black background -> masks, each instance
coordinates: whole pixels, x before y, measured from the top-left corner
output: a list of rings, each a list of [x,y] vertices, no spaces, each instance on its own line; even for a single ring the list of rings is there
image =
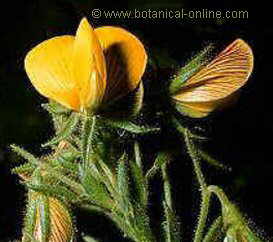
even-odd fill
[[[149,54],[158,51],[168,51],[171,57],[181,64],[185,62],[194,53],[211,41],[223,47],[238,37],[247,41],[253,49],[255,60],[255,69],[247,85],[243,88],[241,98],[235,107],[202,121],[191,121],[204,128],[211,139],[204,146],[215,156],[233,168],[232,172],[224,172],[213,169],[205,170],[209,182],[223,186],[233,201],[237,203],[245,214],[255,222],[255,227],[266,232],[267,237],[273,237],[273,218],[272,177],[273,167],[270,151],[272,132],[270,121],[271,106],[265,111],[264,93],[264,84],[270,90],[272,58],[267,54],[271,51],[272,31],[270,14],[259,8],[262,3],[245,3],[237,1],[201,3],[187,0],[151,1],[131,0],[125,4],[119,0],[114,2],[61,0],[55,1],[20,1],[10,0],[1,6],[1,20],[0,51],[0,181],[0,241],[19,238],[23,215],[24,201],[24,190],[17,177],[10,174],[10,168],[14,166],[11,160],[17,160],[8,148],[9,144],[16,143],[37,154],[43,154],[40,145],[51,137],[52,131],[47,114],[40,107],[40,103],[47,101],[37,93],[31,85],[24,71],[23,64],[24,57],[28,50],[40,42],[53,36],[74,33],[81,18],[85,15],[94,26],[119,25],[136,34],[143,42]],[[135,20],[121,19],[92,19],[91,14],[92,8],[110,9],[114,10],[159,8],[166,9],[201,9],[202,7],[207,9],[238,10],[248,10],[250,18],[217,21],[213,19],[208,20],[180,19],[139,19]],[[193,229],[198,207],[197,199],[198,191],[193,182],[190,160],[185,156],[171,164],[171,175],[174,186],[176,207],[184,225],[184,241],[190,241],[189,235]],[[78,211],[78,228],[89,232],[104,241],[121,241],[122,236],[112,224],[101,216],[87,216]],[[146,152],[164,143],[177,144],[178,138],[168,133],[167,140],[165,134],[159,137],[143,138],[143,146]],[[155,203],[160,197],[156,192],[160,184],[158,177],[153,184],[152,199]],[[160,81],[171,76],[171,71],[163,70]],[[154,207],[153,218],[160,219],[159,208]],[[150,76],[148,69],[144,79]]]

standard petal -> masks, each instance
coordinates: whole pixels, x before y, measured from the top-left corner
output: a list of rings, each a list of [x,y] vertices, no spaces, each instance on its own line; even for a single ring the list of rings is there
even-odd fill
[[[122,28],[107,26],[95,29],[95,32],[104,50],[106,60],[107,72],[107,85],[105,94],[104,98],[104,102],[112,101],[124,96],[137,88],[140,82],[146,66],[147,61],[147,57],[145,49],[142,43],[132,34]]]
[[[99,41],[95,34],[93,29],[86,19],[85,17],[81,22],[78,28],[75,38],[73,53],[73,70],[74,74],[79,90],[79,96],[82,108],[89,108],[95,109],[101,103],[104,93],[106,85],[106,66],[103,51]]]
[[[221,99],[226,97],[237,90],[245,84],[251,74],[253,67],[253,56],[251,48],[241,39],[237,39],[223,51],[211,62],[188,80],[178,94],[173,97],[176,100],[182,102],[209,102]]]
[[[77,84],[75,81],[72,69],[72,60],[71,62],[73,48],[74,38],[73,36],[60,36],[45,41],[35,47],[30,51],[28,53],[25,59],[25,68],[30,80],[39,93],[61,104],[70,109],[79,110],[80,106]]]

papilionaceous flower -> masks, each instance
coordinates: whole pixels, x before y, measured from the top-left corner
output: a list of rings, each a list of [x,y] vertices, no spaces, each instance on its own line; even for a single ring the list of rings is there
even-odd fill
[[[86,111],[94,113],[103,106],[111,103],[137,89],[141,84],[141,78],[144,72],[147,61],[147,56],[143,44],[132,34],[122,28],[109,26],[101,27],[93,29],[85,17],[80,23],[75,36],[65,35],[52,38],[41,43],[29,51],[25,59],[25,69],[34,87],[44,96],[59,103],[68,108],[80,112]]]
[[[190,74],[186,73],[186,77],[184,81],[175,93],[171,93],[172,99],[177,109],[182,113],[193,118],[201,118],[206,116],[215,110],[220,109],[228,105],[234,101],[238,95],[237,90],[243,86],[247,81],[253,69],[253,63],[254,57],[251,49],[247,43],[241,39],[237,39],[228,46],[209,63],[205,62],[194,74]]]

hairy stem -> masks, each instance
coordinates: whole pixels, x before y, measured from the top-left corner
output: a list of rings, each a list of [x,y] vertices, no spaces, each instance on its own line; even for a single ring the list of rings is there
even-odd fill
[[[188,151],[189,154],[193,162],[194,171],[201,189],[201,204],[200,213],[199,215],[197,227],[194,236],[194,242],[201,242],[203,238],[203,235],[206,224],[208,214],[209,210],[210,201],[211,193],[207,188],[207,186],[204,175],[203,175],[200,163],[200,159],[198,155],[198,152],[194,146],[194,145],[190,138],[189,131],[187,130],[186,129],[184,133],[185,137],[185,141]]]

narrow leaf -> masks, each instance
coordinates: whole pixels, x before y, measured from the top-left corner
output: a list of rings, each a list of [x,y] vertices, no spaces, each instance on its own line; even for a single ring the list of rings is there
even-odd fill
[[[118,128],[123,129],[131,133],[140,134],[144,134],[154,132],[158,132],[161,130],[158,128],[154,128],[142,126],[137,125],[130,121],[125,120],[119,121],[121,120],[113,120],[107,119],[106,123],[107,122],[110,125],[115,128]]]
[[[34,156],[30,153],[19,147],[15,145],[11,145],[11,149],[19,155],[25,159],[29,162],[34,165],[39,165],[40,163],[39,159]]]
[[[222,241],[223,234],[222,231],[223,221],[221,216],[217,217],[210,227],[207,233],[202,242],[217,242]]]
[[[129,211],[130,203],[131,196],[129,188],[129,182],[128,168],[126,163],[127,159],[127,157],[125,153],[120,159],[118,162],[117,175],[117,183],[118,191],[121,197],[121,205],[124,211],[127,212]]]
[[[154,163],[152,167],[148,170],[146,175],[147,179],[151,179],[165,163],[169,162],[171,158],[171,154],[170,153],[165,151],[160,151],[162,152],[159,152]]]
[[[166,242],[180,242],[182,241],[180,228],[180,224],[176,216],[173,211],[169,208],[167,204],[164,202],[163,204],[164,208],[165,220],[163,223],[163,227],[165,232],[165,236]]]
[[[227,170],[230,170],[230,168],[229,168],[221,163],[221,162],[210,156],[209,154],[202,150],[198,149],[198,152],[202,159],[204,159],[206,161],[211,165],[215,167]]]
[[[65,187],[60,185],[52,185],[42,184],[34,185],[36,184],[27,183],[27,187],[32,190],[42,193],[51,197],[56,197],[60,199],[64,199],[68,201],[77,201],[79,197],[76,194]]]
[[[36,219],[36,215],[37,215],[36,211],[37,207],[37,201],[34,199],[28,199],[26,214],[24,220],[23,238],[22,242],[31,242],[31,239],[35,229]]]
[[[92,174],[89,169],[83,167],[80,169],[84,169],[81,172],[82,175],[81,180],[83,186],[87,195],[89,196],[90,200],[94,201],[97,204],[106,208],[111,209],[113,208],[113,202],[106,188],[103,183],[102,183],[93,177]]]
[[[148,199],[148,190],[146,178],[144,175],[142,170],[135,162],[131,161],[130,162],[131,172],[134,184],[135,184],[136,189],[136,193],[134,197],[136,197],[137,201],[144,207],[148,206],[147,205]]]
[[[86,165],[90,162],[91,156],[93,152],[93,146],[95,134],[96,117],[94,115],[92,118],[88,117],[85,118],[82,130],[82,153],[83,164]]]

